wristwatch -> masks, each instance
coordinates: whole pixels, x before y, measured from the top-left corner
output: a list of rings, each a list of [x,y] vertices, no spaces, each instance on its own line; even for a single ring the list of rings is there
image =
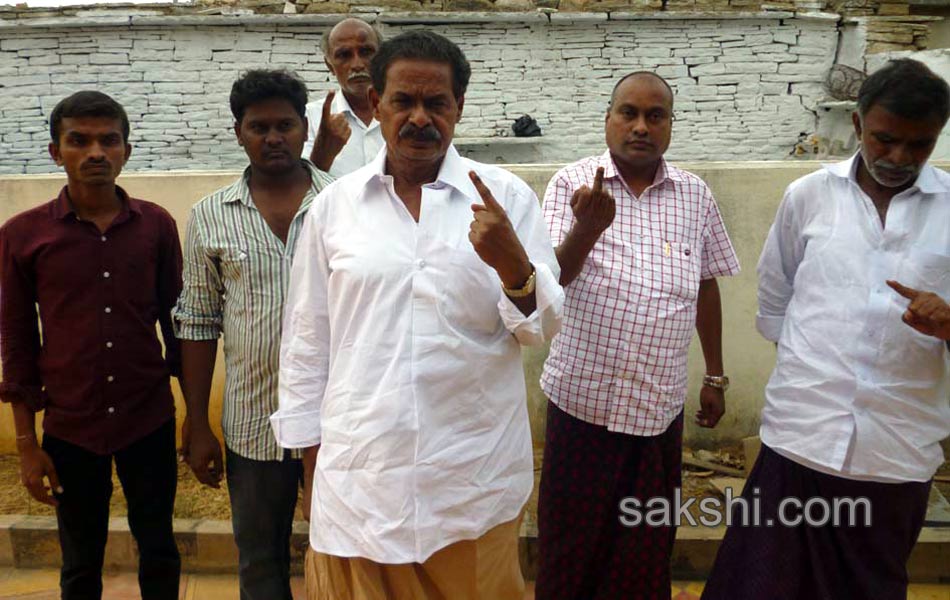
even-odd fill
[[[705,375],[703,379],[703,385],[706,386],[721,390],[724,392],[729,388],[730,383],[728,377],[724,375],[721,376]]]
[[[535,291],[536,283],[536,271],[532,264],[532,272],[522,287],[514,289],[510,289],[502,285],[503,290],[506,295],[512,298],[520,298],[527,297]]]

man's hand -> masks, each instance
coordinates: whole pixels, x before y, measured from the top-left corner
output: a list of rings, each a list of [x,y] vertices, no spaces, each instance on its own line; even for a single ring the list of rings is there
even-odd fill
[[[492,194],[475,172],[471,170],[469,174],[485,205],[472,204],[473,218],[470,228],[469,238],[478,256],[487,264],[495,269],[506,288],[515,289],[522,287],[531,275],[532,267],[528,257],[504,209],[494,198]]]
[[[40,502],[54,507],[58,505],[58,501],[52,493],[63,494],[63,489],[59,482],[55,468],[49,455],[39,446],[35,439],[19,447],[21,481],[33,498]],[[48,482],[48,487],[44,481],[44,477]]]
[[[709,428],[714,428],[718,423],[725,412],[725,405],[724,390],[705,385],[701,388],[700,397],[700,409],[695,416],[695,422],[702,427]]]
[[[946,341],[950,340],[950,305],[938,295],[932,292],[916,290],[905,286],[896,281],[888,280],[886,283],[899,294],[911,302],[902,316],[902,320],[908,325],[919,332]]]
[[[351,135],[351,130],[345,115],[340,113],[331,114],[331,107],[336,91],[330,91],[326,97],[322,109],[322,115],[310,159],[318,168],[324,171],[328,171],[332,165],[335,159],[345,146]]]
[[[189,422],[189,438],[185,443],[187,450],[187,461],[199,482],[214,488],[219,488],[223,475],[223,459],[220,443],[207,424],[199,425]]]
[[[581,234],[598,236],[610,226],[615,216],[615,202],[611,194],[603,189],[604,167],[598,167],[592,189],[585,185],[577,189],[573,194],[570,203],[576,222],[574,228]]]
[[[304,449],[302,459],[303,473],[302,484],[303,488],[302,507],[301,507],[304,519],[309,523],[311,515],[312,495],[314,474],[319,447],[319,445]]]
[[[178,454],[179,462],[189,462],[189,447],[191,435],[190,430],[190,417],[186,414],[182,425],[181,438],[181,446],[179,449]]]

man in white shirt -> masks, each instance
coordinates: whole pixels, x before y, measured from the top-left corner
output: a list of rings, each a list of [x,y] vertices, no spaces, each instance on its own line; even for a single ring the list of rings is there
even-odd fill
[[[558,282],[559,269],[536,196],[526,184],[503,169],[463,159],[450,142],[461,115],[471,67],[455,43],[428,31],[412,31],[382,44],[371,66],[374,88],[370,95],[387,144],[372,163],[336,181],[316,199],[308,215],[293,264],[280,353],[279,409],[271,419],[278,442],[286,448],[304,448],[305,489],[310,490],[310,548],[305,565],[309,600],[429,598],[520,600],[525,589],[518,558],[518,519],[533,487],[533,462],[520,346],[542,344],[559,331],[563,294]]]
[[[861,87],[853,123],[862,148],[853,158],[799,179],[788,187],[759,263],[759,332],[778,345],[777,364],[767,387],[761,427],[762,450],[742,495],[750,503],[759,502],[761,528],[734,523],[724,539],[703,599],[904,599],[907,591],[906,563],[924,521],[932,476],[944,460],[939,442],[950,433],[950,354],[946,345],[950,332],[950,210],[950,176],[926,163],[950,114],[950,88],[920,62],[897,59],[870,76]],[[842,503],[843,499],[858,500],[857,506]]]
[[[307,104],[308,134],[302,156],[309,159],[315,166],[337,178],[356,170],[370,162],[378,153],[384,143],[379,124],[373,117],[373,110],[367,94],[372,85],[369,73],[369,65],[382,40],[379,31],[360,19],[347,18],[325,33],[321,41],[325,63],[339,83],[339,90],[329,92],[323,101],[315,101]]]

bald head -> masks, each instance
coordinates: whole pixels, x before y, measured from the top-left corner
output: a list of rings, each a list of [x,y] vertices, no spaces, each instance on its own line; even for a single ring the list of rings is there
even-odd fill
[[[368,102],[367,93],[371,83],[369,72],[370,62],[378,50],[381,42],[380,34],[366,22],[355,18],[347,18],[337,24],[325,34],[323,39],[324,59],[331,72],[337,80],[344,95],[351,106]]]
[[[358,18],[350,17],[339,22],[329,30],[325,32],[321,38],[321,49],[325,57],[331,55],[331,42],[341,37],[348,37],[354,35],[358,35],[362,32],[374,39],[377,47],[381,44],[382,38],[378,31],[372,25]]]
[[[672,111],[674,100],[674,95],[672,89],[665,79],[655,73],[648,71],[638,71],[626,75],[619,80],[614,86],[609,103],[609,107],[614,105],[619,95],[625,90],[635,86],[646,86],[657,89],[668,98],[668,109]]]

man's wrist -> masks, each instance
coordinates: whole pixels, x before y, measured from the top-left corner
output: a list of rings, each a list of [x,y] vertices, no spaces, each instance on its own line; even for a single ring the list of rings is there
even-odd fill
[[[729,389],[730,382],[728,377],[724,375],[714,375],[706,374],[703,379],[703,386],[709,387],[720,390],[724,392]]]
[[[31,449],[38,446],[38,439],[35,433],[29,433],[27,434],[17,435],[15,441],[16,447],[18,451],[27,449]]]

